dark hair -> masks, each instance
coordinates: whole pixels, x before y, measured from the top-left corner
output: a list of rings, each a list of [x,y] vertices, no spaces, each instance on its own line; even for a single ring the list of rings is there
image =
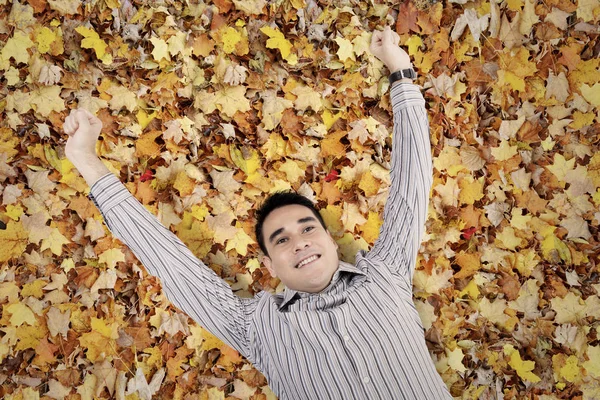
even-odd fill
[[[310,209],[317,218],[323,227],[323,228],[327,229],[325,222],[317,209],[311,201],[306,197],[291,191],[279,191],[268,197],[262,204],[256,213],[257,221],[255,227],[255,235],[259,245],[264,254],[268,256],[268,253],[265,245],[264,236],[262,231],[264,222],[268,215],[276,209],[289,205],[300,205]]]

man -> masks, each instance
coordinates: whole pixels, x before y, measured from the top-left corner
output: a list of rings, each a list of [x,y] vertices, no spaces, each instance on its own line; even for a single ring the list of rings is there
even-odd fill
[[[421,92],[403,74],[410,75],[411,63],[408,54],[397,46],[398,38],[390,29],[373,33],[371,50],[392,72],[405,71],[392,85],[391,96],[394,114],[394,129],[390,193],[384,211],[384,221],[379,238],[370,252],[359,252],[354,265],[338,260],[337,245],[309,200],[293,194],[278,194],[268,199],[258,213],[257,238],[264,254],[262,261],[271,274],[279,277],[286,287],[282,294],[258,293],[253,299],[242,299],[233,294],[229,286],[192,254],[181,241],[148,212],[105,167],[95,153],[95,144],[101,129],[100,121],[84,110],[73,111],[63,126],[69,137],[65,152],[91,187],[90,197],[101,211],[110,230],[130,247],[149,272],[160,277],[165,292],[173,303],[226,343],[240,352],[265,375],[273,391],[282,399],[444,399],[451,398],[428,353],[420,320],[412,300],[412,279],[417,251],[423,231],[432,176],[428,121]]]

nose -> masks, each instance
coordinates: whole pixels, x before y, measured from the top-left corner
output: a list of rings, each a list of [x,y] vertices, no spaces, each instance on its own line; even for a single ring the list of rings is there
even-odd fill
[[[294,244],[294,252],[296,253],[305,249],[309,247],[310,246],[310,242],[307,240],[301,237],[297,239],[296,240]]]

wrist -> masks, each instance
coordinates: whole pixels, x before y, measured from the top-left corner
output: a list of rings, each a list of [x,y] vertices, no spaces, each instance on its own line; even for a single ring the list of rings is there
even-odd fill
[[[80,152],[82,153],[68,154],[67,153],[67,157],[72,164],[77,167],[79,166],[83,166],[92,164],[96,164],[101,161],[97,154],[94,151],[93,153],[89,152]]]
[[[413,68],[414,70],[412,63],[398,63],[396,64],[392,64],[388,66],[388,71],[389,69],[390,74],[400,70],[408,69]]]

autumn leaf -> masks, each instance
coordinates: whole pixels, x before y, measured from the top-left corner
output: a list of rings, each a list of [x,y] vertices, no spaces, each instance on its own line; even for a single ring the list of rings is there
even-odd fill
[[[4,395],[16,398],[183,398],[196,395],[208,398],[275,398],[263,376],[245,359],[172,308],[157,281],[112,234],[88,195],[89,185],[64,156],[64,119],[70,109],[83,107],[99,117],[105,126],[96,147],[106,166],[124,182],[138,200],[239,294],[249,297],[261,290],[280,292],[284,286],[260,267],[252,231],[256,206],[273,191],[290,189],[317,203],[343,259],[352,261],[358,249],[368,251],[378,238],[390,185],[391,152],[399,141],[393,134],[393,111],[385,66],[369,52],[372,31],[391,24],[418,72],[415,82],[424,93],[433,159],[432,182],[424,235],[419,243],[412,290],[428,341],[428,349],[453,397],[493,399],[499,386],[505,398],[600,398],[599,358],[593,327],[600,314],[596,274],[600,195],[600,156],[598,134],[600,67],[596,43],[600,8],[596,0],[544,3],[538,0],[409,2],[348,2],[216,0],[212,5],[184,1],[162,6],[149,2],[36,0],[4,3],[4,35],[0,37],[0,120],[0,302],[3,308],[0,344]],[[64,360],[76,358],[77,369]],[[31,379],[32,366],[41,372]]]
[[[21,222],[9,221],[4,230],[0,230],[0,262],[6,262],[12,258],[22,254],[26,247],[28,242],[28,234],[24,231]]]

